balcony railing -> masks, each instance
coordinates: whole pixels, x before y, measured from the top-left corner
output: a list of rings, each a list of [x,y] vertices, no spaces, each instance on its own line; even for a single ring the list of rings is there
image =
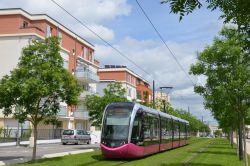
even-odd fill
[[[73,114],[74,118],[79,119],[83,119],[88,120],[89,118],[89,116],[88,111],[87,111],[83,109],[76,109],[74,113]]]
[[[80,81],[82,81],[88,83],[98,83],[99,81],[99,75],[98,77],[97,73],[95,73],[89,70],[79,69],[77,69],[75,73],[76,78]]]

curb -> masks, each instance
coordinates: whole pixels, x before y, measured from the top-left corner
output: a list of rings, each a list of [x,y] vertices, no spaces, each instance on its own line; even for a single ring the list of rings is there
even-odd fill
[[[62,141],[59,139],[56,139],[52,140],[37,140],[37,145],[40,144],[50,144],[59,143]],[[16,146],[16,142],[9,142],[5,143],[0,143],[0,147],[15,146]],[[21,143],[20,141],[20,146],[28,145],[29,147],[29,141],[22,141]]]

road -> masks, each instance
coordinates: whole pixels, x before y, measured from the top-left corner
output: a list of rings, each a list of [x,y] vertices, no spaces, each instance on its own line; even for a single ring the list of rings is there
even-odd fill
[[[20,147],[13,146],[9,146],[7,147],[0,147],[0,162],[1,160],[0,165],[4,162],[5,164],[9,164],[16,163],[23,161],[27,161],[31,160],[32,152],[32,148],[31,148],[27,146],[18,146]],[[98,144],[90,145],[77,145],[71,144],[67,145],[63,145],[59,143],[54,143],[56,144],[42,144],[37,146],[37,158],[42,158],[44,155],[49,154],[66,152],[73,151],[77,151],[87,149],[95,149],[99,148],[99,145]]]

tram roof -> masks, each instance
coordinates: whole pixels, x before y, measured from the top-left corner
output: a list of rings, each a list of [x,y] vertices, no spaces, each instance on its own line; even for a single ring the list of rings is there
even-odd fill
[[[174,116],[160,111],[155,109],[144,106],[140,104],[136,104],[138,103],[134,104],[138,107],[144,108],[143,109],[143,110],[149,113],[156,114],[160,115],[160,116],[175,120],[180,122],[189,124],[189,122],[185,120]]]

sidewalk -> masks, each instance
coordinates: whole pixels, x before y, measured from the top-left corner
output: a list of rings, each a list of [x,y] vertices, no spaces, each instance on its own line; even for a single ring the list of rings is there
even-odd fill
[[[37,144],[46,144],[55,143],[59,143],[62,141],[59,139],[55,139],[51,140],[37,140]],[[0,143],[0,147],[11,146],[16,146],[16,142],[9,142],[5,143]],[[22,141],[21,140],[20,145],[29,145],[29,141]]]
[[[43,159],[48,158],[61,157],[63,156],[76,154],[85,153],[94,151],[94,149],[86,149],[82,150],[79,150],[66,152],[56,153],[46,154],[40,157],[37,157],[37,159]],[[22,163],[26,162],[31,161],[31,156],[30,158],[26,159],[28,158],[20,158],[4,161],[0,161],[0,166],[3,166],[15,164]]]
[[[99,144],[81,144],[77,145],[71,144],[67,145],[63,145],[60,143],[56,143],[61,141],[58,139],[56,140],[39,140],[39,145],[37,148],[37,159],[49,158],[60,157],[67,155],[77,154],[82,153],[91,152],[99,148]],[[28,146],[12,146],[15,145],[15,142],[12,143],[2,143],[0,148],[0,152],[4,152],[5,153],[0,153],[0,166],[8,165],[27,162],[31,160],[31,159],[33,148],[32,148]],[[25,141],[20,143],[22,143],[22,145],[28,145],[30,141]]]

